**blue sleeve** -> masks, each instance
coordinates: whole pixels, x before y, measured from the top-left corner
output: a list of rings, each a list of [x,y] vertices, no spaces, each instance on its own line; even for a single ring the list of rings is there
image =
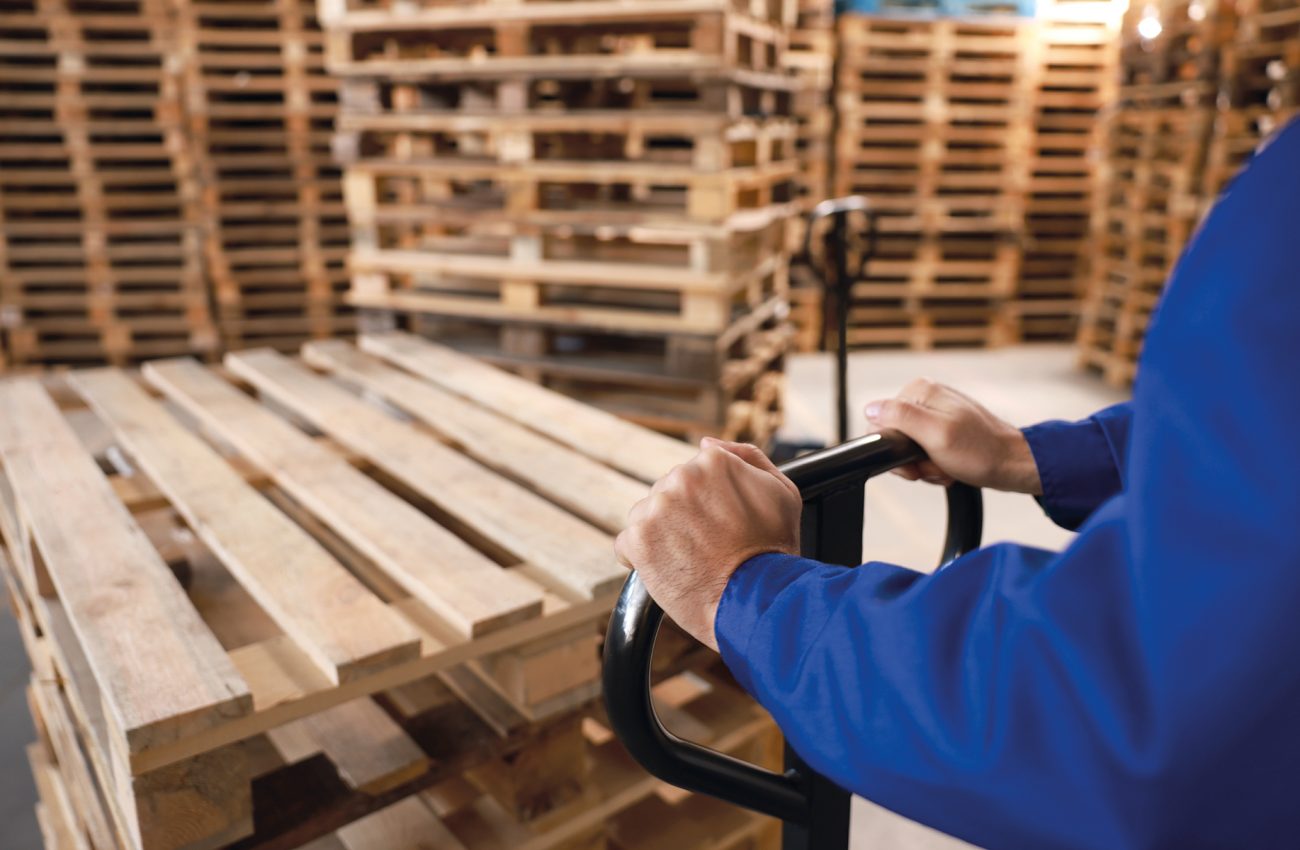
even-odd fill
[[[1300,483],[1300,442],[1293,433],[1300,407],[1300,131],[1294,126],[1259,156],[1218,205],[1181,262],[1150,330],[1133,403],[1126,486],[1090,516],[1069,548],[1058,554],[1004,543],[983,549],[930,576],[875,562],[850,570],[788,556],[762,555],[743,564],[726,587],[715,626],[723,657],[745,687],[772,712],[791,744],[812,766],[843,786],[923,823],[985,847],[1090,850],[1192,847],[1293,848],[1300,833],[1300,732]]]
[[[1043,489],[1039,502],[1053,521],[1067,529],[1076,529],[1102,504],[1122,491],[1125,477],[1132,410],[1131,403],[1123,403],[1105,409],[1080,422],[1048,421],[1023,430],[1035,459]]]

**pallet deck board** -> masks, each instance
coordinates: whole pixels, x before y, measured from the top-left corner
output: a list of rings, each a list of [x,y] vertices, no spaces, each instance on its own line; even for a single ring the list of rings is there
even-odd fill
[[[483,533],[514,555],[540,569],[563,590],[588,600],[618,589],[627,574],[612,558],[612,538],[540,498],[516,487],[489,470],[455,452],[433,438],[392,419],[352,394],[271,351],[262,350],[227,354],[226,366],[266,395],[301,415],[343,444],[432,501],[444,511]]]
[[[14,379],[0,385],[0,457],[24,521],[67,614],[68,621],[82,643],[112,724],[135,750],[168,742],[249,713],[253,707],[247,685],[197,616],[175,580],[43,390],[31,379]]]
[[[409,333],[363,334],[360,347],[434,383],[534,429],[649,483],[657,480],[675,466],[689,461],[695,454],[694,448],[676,440],[652,433],[576,401],[570,400],[524,379],[511,375]]]
[[[397,369],[341,340],[307,344],[302,351],[305,361],[356,384],[423,421],[484,464],[516,478],[611,532],[621,531],[628,509],[650,492],[648,486],[568,448],[436,386]]]
[[[114,370],[94,370],[73,374],[69,381],[107,423],[124,448],[165,494],[198,536],[215,552],[284,631],[300,645],[330,681],[339,684],[418,657],[418,636],[408,624],[387,608],[321,546],[236,474],[217,452],[188,431],[124,373]]]
[[[399,584],[467,637],[476,637],[541,614],[542,590],[521,577],[502,568],[347,462],[340,453],[320,447],[314,440],[192,360],[146,363],[145,377],[220,438],[227,440],[289,494],[387,572]]]

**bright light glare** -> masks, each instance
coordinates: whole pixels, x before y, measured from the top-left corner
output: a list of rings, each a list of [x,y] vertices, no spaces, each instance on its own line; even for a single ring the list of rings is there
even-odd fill
[[[1146,40],[1152,40],[1158,37],[1163,30],[1162,25],[1158,18],[1152,16],[1148,16],[1141,19],[1138,24],[1137,28],[1139,36]]]
[[[1192,2],[1188,7],[1187,12],[1189,19],[1195,22],[1201,22],[1207,17],[1207,11],[1205,5],[1200,2]]]

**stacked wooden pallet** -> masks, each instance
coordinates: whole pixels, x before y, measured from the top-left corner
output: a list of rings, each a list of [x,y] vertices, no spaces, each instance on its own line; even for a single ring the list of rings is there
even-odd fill
[[[1024,203],[1024,238],[1015,300],[1006,306],[1016,339],[1026,341],[1074,339],[1080,304],[1088,288],[1091,221],[1095,206],[1101,112],[1116,99],[1120,5],[1109,0],[1039,0],[1034,28],[1037,34],[1030,40],[1033,123],[1027,191]]]
[[[1106,122],[1102,190],[1095,222],[1095,265],[1079,337],[1081,362],[1120,386],[1131,382],[1135,375],[1147,325],[1166,282],[1193,231],[1233,175],[1262,141],[1297,112],[1295,78],[1300,40],[1300,5],[1292,0],[1257,5],[1171,2],[1130,8],[1124,20],[1120,105]]]
[[[683,0],[508,3],[486,0],[466,6],[338,3],[327,14],[330,68],[344,79],[337,148],[346,161],[345,189],[352,230],[352,303],[377,313],[377,321],[410,321],[412,326],[639,422],[692,438],[709,432],[764,441],[777,420],[781,358],[787,344],[785,224],[794,200],[796,126],[788,116],[796,81],[781,65],[794,7],[788,0],[741,10],[722,0]]]
[[[213,350],[216,342],[202,279],[196,198],[182,126],[179,81],[167,12],[160,0],[110,0],[89,4],[71,0],[13,0],[0,7],[0,135],[0,317],[14,363],[111,361]]]
[[[1015,294],[1032,124],[1028,60],[1033,28],[1022,19],[941,19],[883,18],[854,15],[839,18],[838,131],[835,182],[837,195],[867,195],[879,215],[880,240],[864,279],[854,286],[847,339],[852,346],[909,346],[919,348],[958,344],[994,345],[1008,339],[1011,330],[1002,307]]]
[[[815,204],[829,196],[834,114],[832,91],[835,49],[834,4],[828,0],[800,0],[796,25],[790,33],[789,45],[783,61],[802,83],[795,95],[793,107],[798,126],[797,144],[799,168],[797,180],[798,215],[791,220],[789,250],[793,256],[799,255],[806,239],[805,217]],[[795,347],[802,352],[820,348],[823,320],[823,295],[821,285],[805,263],[797,260],[791,269],[791,318],[796,330]]]
[[[1296,0],[1246,0],[1236,6],[1236,33],[1223,49],[1217,112],[1206,163],[1205,194],[1211,200],[1219,194],[1256,149],[1274,132],[1300,112],[1300,2]]]
[[[392,334],[308,345],[303,362],[263,348],[226,356],[224,372],[188,359],[149,362],[140,376],[112,368],[68,373],[65,383],[16,378],[0,383],[0,529],[6,545],[0,564],[34,670],[29,694],[41,741],[30,751],[49,846],[120,850],[325,847],[353,850],[568,848],[712,847],[770,845],[772,824],[707,801],[669,793],[636,769],[612,738],[596,704],[599,629],[624,576],[612,556],[611,535],[651,479],[689,455],[690,448],[413,337]],[[721,673],[699,663],[710,654],[679,640],[660,661],[659,710],[678,731],[770,766],[779,756],[770,721]]]
[[[290,351],[306,339],[328,337],[354,330],[356,321],[342,302],[347,289],[346,259],[348,232],[339,171],[330,150],[339,87],[324,70],[324,41],[313,0],[178,0],[178,29],[185,80],[188,127],[202,193],[206,266],[224,347],[233,350],[263,344]]]

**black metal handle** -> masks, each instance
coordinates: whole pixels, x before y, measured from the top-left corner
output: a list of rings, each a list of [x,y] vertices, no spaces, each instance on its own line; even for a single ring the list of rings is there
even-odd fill
[[[836,331],[835,438],[838,442],[847,441],[849,427],[847,378],[848,368],[848,314],[854,281],[865,279],[867,263],[875,253],[877,241],[877,217],[868,200],[860,195],[822,200],[809,212],[805,236],[804,253],[811,268],[819,270],[824,292],[823,324],[821,346],[825,348],[826,330],[833,320]],[[821,251],[813,250],[820,241]]]
[[[603,689],[610,724],[626,748],[647,771],[663,781],[797,824],[808,824],[810,812],[808,778],[793,769],[778,774],[679,738],[665,728],[655,712],[651,696],[650,671],[654,644],[664,613],[652,599],[635,570],[625,584],[609,624],[603,658]],[[923,449],[899,433],[885,432],[856,439],[786,463],[781,470],[797,484],[805,503],[864,483],[867,479],[925,457]],[[979,490],[960,483],[948,487],[948,526],[943,555],[944,564],[979,546],[982,532],[982,500]]]

